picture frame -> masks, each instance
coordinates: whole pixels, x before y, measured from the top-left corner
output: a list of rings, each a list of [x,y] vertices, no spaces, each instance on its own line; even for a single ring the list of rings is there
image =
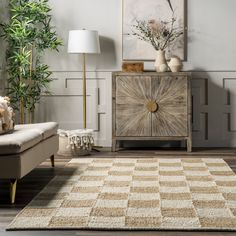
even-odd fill
[[[181,60],[186,61],[187,59],[187,1],[185,0],[123,0],[122,27],[122,57],[123,61],[154,61],[156,57],[156,52],[154,48],[148,43],[143,41],[132,35],[132,25],[134,25],[137,20],[152,20],[152,19],[165,21],[170,20],[173,15],[176,17],[177,26],[181,27],[183,30],[183,34],[171,47],[166,49],[166,56],[168,60],[172,56],[178,56]],[[172,8],[171,10],[170,5]]]

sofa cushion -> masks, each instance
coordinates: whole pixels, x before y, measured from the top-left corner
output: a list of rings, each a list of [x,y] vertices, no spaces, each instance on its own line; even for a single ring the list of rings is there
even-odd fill
[[[7,154],[13,154],[20,153],[30,148],[39,143],[42,139],[43,138],[41,133],[34,129],[21,129],[17,127],[16,126],[13,132],[3,135],[0,136],[0,155]]]
[[[24,130],[27,129],[31,129],[35,130],[41,134],[43,139],[43,140],[48,138],[56,134],[57,134],[58,124],[55,122],[46,122],[44,123],[29,124],[17,125],[15,126],[16,128]]]

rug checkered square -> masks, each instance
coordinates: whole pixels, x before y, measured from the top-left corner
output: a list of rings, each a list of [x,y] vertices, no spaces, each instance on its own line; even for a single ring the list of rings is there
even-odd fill
[[[98,158],[79,158],[71,160],[64,170],[49,183],[27,207],[23,209],[9,226],[7,230],[26,229],[119,229],[180,230],[236,230],[236,175],[222,159],[195,158],[191,159],[145,158]]]

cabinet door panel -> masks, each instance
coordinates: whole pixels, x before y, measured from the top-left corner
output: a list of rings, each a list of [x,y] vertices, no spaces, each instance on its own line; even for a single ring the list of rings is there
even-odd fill
[[[151,115],[148,111],[146,107],[147,103],[150,99],[151,95],[151,77],[147,76],[117,76],[116,79],[116,136],[139,136],[137,137],[146,136],[151,136]]]
[[[188,129],[187,122],[187,98],[188,82],[187,77],[168,77],[163,76],[159,77],[152,77],[151,85],[152,95],[152,99],[155,100],[158,106],[158,110],[152,113],[152,136],[158,136],[162,137],[167,136],[187,136]]]

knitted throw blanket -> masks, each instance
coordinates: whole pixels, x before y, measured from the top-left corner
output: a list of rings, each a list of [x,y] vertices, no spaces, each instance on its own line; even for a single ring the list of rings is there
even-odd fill
[[[13,109],[9,106],[10,104],[10,99],[7,97],[1,97],[0,95],[0,134],[2,134],[14,129],[14,123],[13,118],[14,114]]]

